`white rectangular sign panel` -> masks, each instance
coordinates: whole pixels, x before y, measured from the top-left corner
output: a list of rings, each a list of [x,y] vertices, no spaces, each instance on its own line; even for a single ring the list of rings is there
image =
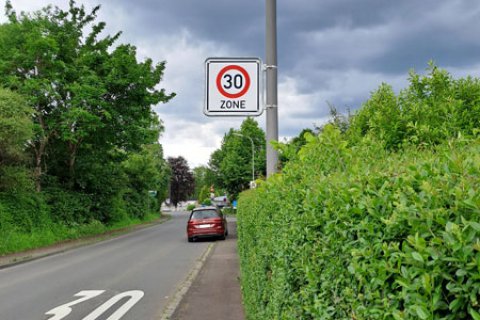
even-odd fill
[[[205,63],[206,75],[206,89],[204,113],[208,116],[259,116],[263,111],[260,100],[260,79],[261,63],[259,58],[208,58]]]

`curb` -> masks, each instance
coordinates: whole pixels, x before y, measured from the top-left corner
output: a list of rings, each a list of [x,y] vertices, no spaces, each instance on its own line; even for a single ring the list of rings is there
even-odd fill
[[[192,284],[195,279],[213,250],[215,243],[212,243],[203,254],[197,261],[192,269],[188,275],[185,279],[180,285],[178,290],[168,302],[162,311],[161,316],[156,320],[170,320],[180,303],[183,298],[190,288]]]

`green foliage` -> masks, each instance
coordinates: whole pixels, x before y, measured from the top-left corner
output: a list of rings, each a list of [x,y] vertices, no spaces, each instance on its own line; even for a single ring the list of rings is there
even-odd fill
[[[273,141],[271,142],[273,146],[279,153],[279,160],[282,167],[286,165],[287,162],[297,157],[299,151],[307,142],[307,137],[318,134],[323,132],[324,128],[332,125],[338,129],[342,134],[346,133],[349,129],[352,116],[349,110],[347,115],[341,114],[334,106],[329,104],[331,118],[324,124],[320,126],[315,126],[314,130],[309,128],[303,129],[299,134],[299,135],[285,142],[277,142]]]
[[[306,136],[315,134],[313,130],[308,128],[302,130],[299,135],[293,138],[289,141],[284,143],[272,141],[273,146],[279,153],[279,160],[283,166],[289,161],[295,158],[302,147],[307,143]]]
[[[249,188],[249,183],[252,179],[252,141],[254,152],[254,173],[255,177],[264,176],[266,172],[266,155],[265,134],[256,121],[250,117],[243,121],[239,130],[231,129],[224,137],[221,148],[215,151],[211,156],[209,166],[216,176],[216,182],[215,186],[225,189],[228,194],[234,198],[241,191]]]
[[[206,185],[204,185],[200,191],[199,196],[198,194],[197,200],[200,202],[202,198],[203,199],[209,198],[210,191],[210,187]]]
[[[155,64],[151,59],[138,60],[136,47],[128,44],[115,45],[121,33],[104,36],[105,22],[97,22],[98,6],[89,11],[72,0],[66,10],[51,6],[34,13],[16,13],[8,0],[5,11],[10,22],[0,25],[0,86],[8,89],[0,89],[0,191],[4,196],[0,197],[1,220],[10,235],[23,233],[50,234],[50,224],[65,226],[69,231],[96,224],[110,225],[146,218],[153,212],[159,212],[160,204],[166,197],[170,173],[157,140],[165,128],[152,109],[152,105],[169,101],[175,94],[167,94],[158,86],[165,70],[165,62]],[[149,191],[156,191],[156,198],[149,196]],[[9,200],[14,194],[16,201]]]
[[[471,135],[477,133],[480,120],[480,79],[468,77],[464,79],[455,80],[445,71],[438,68],[431,63],[427,75],[423,77],[411,71],[410,76],[410,85],[396,96],[390,86],[383,84],[372,96],[352,119],[348,133],[350,140],[357,141],[367,135],[381,143],[388,149],[396,150],[406,143],[427,146],[442,143],[458,134]]]
[[[24,167],[28,159],[26,150],[27,141],[33,137],[33,123],[31,118],[33,110],[21,96],[11,91],[0,88],[0,192],[11,191],[20,192],[32,190],[32,180],[28,170]]]
[[[166,162],[163,158],[163,152],[160,144],[145,146],[141,152],[132,154],[128,159],[123,162],[124,170],[128,178],[128,188],[124,196],[130,217],[143,218],[148,212],[155,211],[159,212],[161,203],[164,199],[167,190],[168,166]],[[158,192],[155,198],[147,196],[150,190]]]
[[[193,173],[191,172],[187,162],[183,157],[180,156],[175,158],[170,156],[167,160],[170,167],[171,172],[170,187],[170,200],[173,205],[177,208],[178,203],[186,200],[191,197],[194,191],[195,182]]]
[[[0,193],[0,229],[3,231],[15,230],[28,233],[38,228],[47,227],[52,223],[49,208],[41,196],[32,192],[30,193],[11,193]]]
[[[53,222],[68,225],[87,224],[93,220],[93,216],[91,199],[85,194],[79,194],[59,188],[50,188],[45,190],[46,202],[50,209]]]
[[[215,175],[213,171],[207,166],[200,166],[193,169],[193,172],[195,184],[195,189],[194,193],[195,199],[203,199],[207,197],[209,193],[210,186],[215,185]]]
[[[287,166],[285,174],[267,182],[256,191],[242,194],[238,207],[240,248],[245,302],[250,319],[382,319],[386,318],[467,319],[470,310],[478,310],[477,294],[480,289],[478,263],[480,256],[480,200],[478,187],[480,183],[480,138],[470,143],[456,142],[427,150],[408,148],[401,154],[391,154],[374,146],[351,149],[342,147],[343,141],[334,133],[326,132],[303,153],[304,161],[297,161]],[[335,158],[325,155],[325,149],[338,154]],[[338,166],[335,161],[342,162],[345,166]]]
[[[142,62],[137,61],[135,47],[125,44],[114,47],[119,35],[100,37],[106,26],[103,22],[95,23],[99,7],[95,7],[91,12],[87,12],[83,6],[77,6],[74,1],[70,1],[68,10],[49,7],[33,14],[24,13],[17,17],[10,9],[10,23],[0,26],[0,61],[0,83],[16,91],[23,93],[35,110],[36,137],[32,144],[39,157],[40,162],[44,161],[43,154],[49,147],[69,165],[70,174],[74,173],[76,157],[82,148],[91,148],[92,143],[97,150],[107,152],[119,148],[138,151],[142,145],[155,142],[163,128],[152,110],[150,106],[167,101],[173,97],[155,86],[160,82],[165,66],[164,62],[154,65],[150,58]]]
[[[188,211],[194,210],[193,209],[197,206],[195,204],[189,204],[186,209]]]
[[[0,192],[26,192],[34,190],[33,181],[31,176],[31,172],[25,167],[19,164],[15,165],[0,165]]]
[[[19,162],[25,158],[25,148],[27,141],[33,136],[33,123],[31,118],[33,110],[21,96],[11,91],[0,88],[0,165],[5,165]]]
[[[480,268],[480,138],[476,137],[479,123],[467,120],[463,111],[467,109],[475,118],[477,87],[475,79],[453,80],[445,72],[432,68],[426,77],[411,77],[412,85],[398,97],[384,84],[353,118],[350,127],[344,134],[332,125],[325,126],[319,136],[305,135],[307,142],[295,158],[288,162],[282,173],[271,177],[257,188],[241,194],[238,206],[239,251],[241,259],[242,287],[247,319],[477,319],[479,314]]]
[[[212,202],[210,198],[206,198],[202,201],[202,205],[208,206],[212,205]]]
[[[232,207],[224,207],[222,210],[222,212],[226,215],[235,215],[237,210]]]

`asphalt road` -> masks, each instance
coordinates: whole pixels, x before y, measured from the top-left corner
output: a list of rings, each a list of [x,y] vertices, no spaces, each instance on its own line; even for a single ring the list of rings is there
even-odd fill
[[[185,232],[187,212],[172,213],[172,219],[162,224],[150,227],[110,240],[21,264],[0,269],[0,320],[38,320],[42,319],[55,320],[151,320],[160,319],[163,310],[178,287],[187,276],[195,263],[206,251],[211,242],[203,242],[187,243]]]

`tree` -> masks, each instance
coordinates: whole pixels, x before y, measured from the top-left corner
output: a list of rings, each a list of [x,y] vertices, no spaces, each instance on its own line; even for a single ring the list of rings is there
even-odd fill
[[[254,150],[254,177],[266,176],[266,159],[265,134],[256,121],[252,118],[248,118],[243,121],[239,130],[231,129],[224,137],[222,143],[221,148],[212,153],[209,163],[211,169],[216,176],[218,186],[224,188],[233,197],[243,190],[247,189],[252,178],[252,141]]]
[[[194,189],[194,177],[192,172],[191,172],[187,162],[183,157],[179,156],[180,157],[169,157],[167,160],[170,166],[171,171],[170,188],[170,201],[176,208],[179,202],[187,200],[189,196],[193,195]]]
[[[100,6],[87,13],[84,6],[78,6],[71,0],[67,11],[49,6],[33,14],[22,13],[18,17],[8,0],[6,7],[10,23],[0,26],[0,84],[25,95],[35,110],[35,136],[30,143],[34,156],[34,169],[37,191],[41,191],[41,182],[47,167],[55,171],[54,166],[61,167],[56,173],[57,179],[67,181],[71,189],[76,183],[75,169],[81,149],[96,150],[98,157],[109,155],[116,150],[139,151],[143,144],[151,143],[159,133],[154,124],[158,121],[150,106],[174,97],[155,87],[161,80],[165,65],[164,61],[154,66],[150,59],[139,63],[136,58],[136,48],[130,45],[113,46],[121,33],[98,39],[106,25],[102,22],[94,24]],[[47,152],[56,155],[47,166],[45,157]]]
[[[141,218],[151,209],[159,210],[161,202],[165,199],[169,174],[168,166],[163,158],[163,151],[161,145],[158,144],[143,146],[142,152],[132,153],[123,163],[123,167],[128,179],[128,188],[124,196],[128,205],[130,214],[136,217]],[[151,204],[152,206],[150,192],[155,191],[155,199],[154,208],[150,208]]]
[[[198,201],[203,201],[205,198],[203,190],[207,189],[207,193],[211,185],[215,185],[215,177],[213,171],[207,166],[200,166],[193,169],[193,172],[195,184],[195,188],[194,195]]]

